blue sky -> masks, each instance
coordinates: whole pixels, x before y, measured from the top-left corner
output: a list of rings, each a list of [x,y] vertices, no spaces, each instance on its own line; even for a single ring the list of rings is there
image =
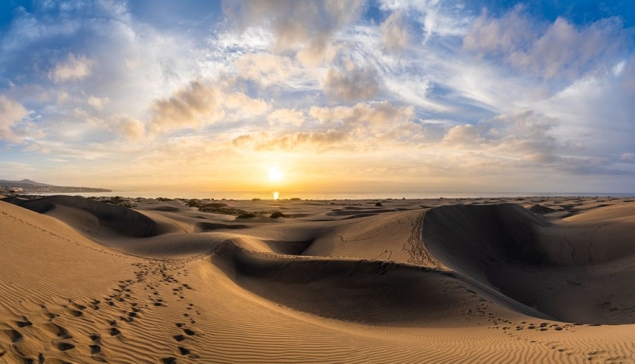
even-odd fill
[[[276,188],[300,191],[332,191],[633,192],[635,172],[635,3],[631,1],[441,1],[437,0],[307,1],[101,1],[7,1],[0,3],[0,178],[29,178],[57,184],[92,185],[123,189],[265,190]],[[285,175],[281,182],[268,181],[267,172],[278,167]]]

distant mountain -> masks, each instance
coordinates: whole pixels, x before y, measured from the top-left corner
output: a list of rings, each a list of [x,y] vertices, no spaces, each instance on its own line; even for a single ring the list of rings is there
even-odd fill
[[[24,179],[19,182],[31,184],[35,186],[51,186],[48,184],[46,184],[34,181],[28,179]]]
[[[11,189],[26,193],[54,193],[58,192],[63,193],[86,192],[111,192],[111,190],[109,189],[86,187],[62,186],[56,186],[38,182],[28,179],[24,179],[19,181],[5,180],[0,180],[0,189],[11,190]]]
[[[0,184],[3,185],[8,185],[6,184],[15,185],[26,185],[42,187],[45,186],[52,186],[50,185],[34,181],[29,179],[24,179],[19,181],[5,180],[1,180],[0,178]]]

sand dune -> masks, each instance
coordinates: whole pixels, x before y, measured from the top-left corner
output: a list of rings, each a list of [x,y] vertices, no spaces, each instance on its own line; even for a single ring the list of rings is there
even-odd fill
[[[254,212],[256,218],[242,218],[213,211],[201,211],[182,200],[135,199],[133,209],[77,197],[56,196],[37,199],[8,198],[0,204],[0,290],[0,362],[147,362],[151,363],[208,362],[446,362],[634,362],[635,290],[629,285],[635,276],[634,253],[635,203],[627,199],[538,197],[517,199],[336,201],[223,201],[228,210]],[[282,211],[287,218],[269,218],[274,211]]]
[[[463,275],[473,278],[511,298],[553,318],[569,322],[622,324],[635,322],[632,299],[635,292],[628,288],[635,277],[635,248],[633,244],[635,235],[635,210],[630,206],[604,207],[589,213],[588,219],[581,215],[567,219],[565,223],[552,223],[516,205],[503,204],[488,206],[445,206],[434,209],[427,213],[424,221],[423,238],[426,246],[434,256],[447,266]]]
[[[470,286],[450,273],[427,268],[380,261],[352,260],[298,257],[287,257],[254,254],[239,248],[232,244],[222,244],[213,255],[212,262],[238,285],[269,300],[297,310],[339,320],[377,325],[422,326],[436,325],[447,326],[462,308],[471,304],[476,305],[478,298],[471,293]],[[452,294],[446,292],[451,287]]]
[[[129,237],[147,237],[155,234],[157,229],[156,224],[153,220],[133,210],[127,208],[73,196],[52,196],[32,200],[18,201],[18,205],[27,209],[52,216],[92,236],[110,235],[117,234]]]

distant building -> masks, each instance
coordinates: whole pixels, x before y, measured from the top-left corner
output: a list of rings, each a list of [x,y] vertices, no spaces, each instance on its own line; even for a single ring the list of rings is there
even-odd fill
[[[24,191],[25,190],[21,187],[10,187],[9,192],[12,193],[20,193]]]

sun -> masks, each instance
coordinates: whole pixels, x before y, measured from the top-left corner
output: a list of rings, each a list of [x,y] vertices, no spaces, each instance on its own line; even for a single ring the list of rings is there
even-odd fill
[[[285,174],[280,168],[276,166],[276,167],[269,168],[268,177],[270,181],[275,183],[280,182],[283,180]]]

